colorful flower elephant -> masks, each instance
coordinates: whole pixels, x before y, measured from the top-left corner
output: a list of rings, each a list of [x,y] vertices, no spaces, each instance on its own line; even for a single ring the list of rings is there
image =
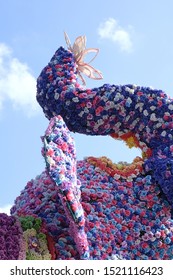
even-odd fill
[[[37,81],[37,100],[43,109],[44,114],[51,121],[42,139],[43,143],[42,153],[46,163],[46,171],[29,182],[16,200],[11,212],[12,216],[18,218],[29,216],[41,219],[52,242],[54,250],[52,259],[128,259],[137,260],[149,259],[153,260],[160,259],[168,260],[173,259],[173,221],[172,217],[173,195],[172,187],[173,169],[172,159],[173,147],[173,102],[163,91],[134,85],[112,85],[106,84],[101,87],[90,89],[86,89],[78,83],[77,77],[82,71],[90,77],[100,79],[102,74],[83,61],[86,51],[84,37],[78,37],[72,48],[66,36],[68,50],[60,47],[47,65],[42,71]],[[124,140],[130,147],[134,146],[140,148],[142,152],[142,157],[135,158],[132,164],[123,163],[113,164],[107,157],[98,158],[90,157],[77,162],[74,144],[70,131],[91,135],[109,135],[114,138]]]

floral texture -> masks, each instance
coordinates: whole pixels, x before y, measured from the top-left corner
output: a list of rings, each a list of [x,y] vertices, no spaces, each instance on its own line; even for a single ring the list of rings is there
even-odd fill
[[[110,160],[105,157],[99,158],[89,157],[76,163],[76,157],[74,149],[73,141],[62,118],[59,116],[52,119],[47,130],[43,138],[43,148],[42,153],[45,158],[47,166],[47,171],[43,173],[34,180],[28,183],[25,189],[16,200],[15,205],[12,210],[12,214],[19,215],[35,214],[42,218],[47,226],[49,232],[55,243],[56,253],[56,259],[151,259],[173,259],[173,221],[171,217],[171,208],[160,187],[155,181],[150,174],[145,172],[144,165],[146,159],[138,158],[134,159],[132,164],[123,163],[113,164]],[[77,169],[77,182],[73,171]],[[64,172],[64,177],[61,176],[63,168]],[[80,248],[86,248],[85,252]],[[69,156],[69,149],[72,150]],[[86,243],[88,247],[83,247]]]
[[[58,115],[62,116],[69,130],[89,135],[109,135],[118,139],[127,139],[129,144],[132,139],[135,139],[136,144],[140,147],[144,156],[148,157],[144,164],[145,171],[152,173],[152,177],[155,181],[161,187],[169,202],[173,205],[173,190],[172,186],[173,180],[173,163],[172,158],[173,154],[173,100],[166,95],[162,90],[153,89],[149,87],[143,87],[135,85],[114,85],[106,84],[100,87],[91,89],[86,89],[79,84],[77,80],[77,65],[74,54],[70,51],[60,47],[56,52],[48,64],[42,71],[37,81],[37,99],[48,119]]]
[[[42,153],[46,163],[46,170],[29,182],[21,193],[16,199],[10,214],[20,217],[30,215],[42,220],[48,232],[50,243],[49,247],[53,253],[54,259],[105,259],[160,260],[173,260],[173,254],[173,186],[173,101],[161,90],[133,85],[114,85],[106,84],[98,88],[86,89],[78,83],[77,77],[79,73],[78,65],[84,58],[73,53],[76,47],[69,45],[67,50],[60,46],[48,64],[42,71],[37,81],[37,99],[50,123],[42,139],[43,143]],[[90,157],[80,161],[76,161],[76,153],[70,131],[82,133],[88,135],[106,135],[125,141],[130,148],[134,146],[140,148],[142,153],[142,158],[137,158],[130,164],[120,162],[115,164],[105,157],[98,158]],[[31,243],[37,249],[37,229],[32,226],[25,230],[25,239],[28,249]],[[6,247],[6,231],[3,231],[3,245],[2,256],[7,258]],[[34,252],[34,259],[40,257]],[[75,43],[81,43],[79,39]],[[15,253],[17,259],[19,254]]]
[[[42,222],[41,218],[29,216],[25,215],[25,217],[9,216],[5,214],[0,214],[0,237],[1,241],[0,250],[0,260],[33,260],[35,259],[40,260],[44,259],[47,260],[51,259],[55,259],[54,255],[54,251],[49,247],[51,241],[47,232],[46,228]]]
[[[25,259],[25,250],[22,229],[18,220],[16,217],[11,217],[5,214],[0,214],[0,260],[8,260]]]
[[[88,258],[88,246],[87,237],[84,229],[85,223],[84,214],[82,206],[80,202],[80,198],[81,194],[79,188],[76,171],[76,158],[73,140],[70,135],[69,131],[66,126],[61,117],[59,116],[52,119],[44,137],[43,138],[44,147],[42,153],[45,158],[48,171],[51,178],[53,179],[57,186],[57,190],[59,193],[60,199],[64,208],[70,224],[71,235],[72,235],[76,243],[78,251],[81,255],[81,258]]]
[[[46,231],[43,226],[42,222],[40,218],[35,218],[30,216],[26,216],[24,217],[20,217],[20,220],[23,231],[23,236],[25,244],[26,252],[26,260],[50,260],[51,258],[51,254],[49,253],[48,244],[46,236]]]
[[[73,238],[70,234],[69,229],[69,221],[66,216],[65,211],[60,199],[59,195],[59,191],[57,190],[57,186],[50,177],[47,171],[44,171],[33,180],[29,181],[19,197],[17,197],[14,205],[11,210],[12,215],[15,214],[22,216],[33,215],[39,217],[44,221],[46,225],[47,231],[52,239],[51,244],[55,249],[56,259],[79,259],[80,257],[75,244]]]

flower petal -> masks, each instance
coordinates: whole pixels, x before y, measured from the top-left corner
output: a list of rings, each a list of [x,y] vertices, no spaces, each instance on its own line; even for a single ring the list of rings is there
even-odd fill
[[[84,57],[89,53],[94,52],[96,53],[92,59],[88,62],[86,63],[89,64],[95,59],[99,52],[99,49],[95,48],[89,48],[85,50],[84,50],[82,58],[84,61]]]
[[[103,77],[100,71],[96,69],[90,65],[86,63],[82,64],[84,65],[79,65],[78,70],[84,74],[88,77],[92,79],[98,80],[103,78]]]
[[[86,48],[86,36],[81,36],[77,37],[73,45],[73,51],[76,53],[83,52]]]
[[[78,67],[77,66],[77,71],[79,76],[81,79],[83,84],[85,85],[85,80],[82,76],[82,73],[89,77],[89,78],[97,80],[102,79],[103,77],[100,71],[89,65],[96,57],[98,55],[99,49],[95,48],[90,48],[86,49],[86,36],[81,36],[77,37],[72,47],[68,36],[67,33],[64,32],[65,38],[67,45],[68,49],[74,54],[75,61]],[[94,56],[88,63],[84,62],[84,60],[85,56],[89,53],[91,53],[92,52],[96,54]]]
[[[68,49],[72,51],[72,48],[70,40],[66,32],[64,32],[65,39],[67,46]]]

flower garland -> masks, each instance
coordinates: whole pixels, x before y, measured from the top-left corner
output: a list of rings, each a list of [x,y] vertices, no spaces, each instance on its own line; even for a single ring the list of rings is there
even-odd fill
[[[121,140],[125,141],[126,144],[130,149],[134,147],[136,148],[140,148],[142,152],[142,158],[144,159],[148,158],[152,156],[152,150],[142,141],[138,140],[138,139],[134,133],[130,132],[126,133],[112,133],[110,136],[115,139],[117,140]]]
[[[121,162],[116,164],[106,157],[94,158],[96,157],[89,157],[85,160],[91,164],[92,164],[96,167],[100,168],[103,172],[105,172],[110,176],[111,176],[115,179],[119,179],[120,177],[125,179],[128,181],[132,181],[134,177],[137,177],[143,170],[143,165],[144,161],[140,157],[136,157],[133,161],[132,164],[122,163]]]

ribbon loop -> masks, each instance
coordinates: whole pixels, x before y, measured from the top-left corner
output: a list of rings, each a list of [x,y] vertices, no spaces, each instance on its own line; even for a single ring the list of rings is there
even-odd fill
[[[88,77],[92,79],[97,80],[103,79],[102,73],[98,70],[91,66],[90,63],[95,59],[99,52],[99,49],[95,48],[90,48],[86,49],[86,36],[81,36],[77,37],[73,45],[74,46],[72,46],[69,38],[67,34],[67,33],[64,32],[65,39],[67,46],[68,50],[69,50],[74,54],[76,65],[77,63],[77,72],[82,81],[83,85],[86,85],[85,79],[82,76],[82,74],[84,74]],[[84,60],[85,56],[89,53],[91,53],[92,52],[96,53],[95,54],[93,58],[87,63]]]

